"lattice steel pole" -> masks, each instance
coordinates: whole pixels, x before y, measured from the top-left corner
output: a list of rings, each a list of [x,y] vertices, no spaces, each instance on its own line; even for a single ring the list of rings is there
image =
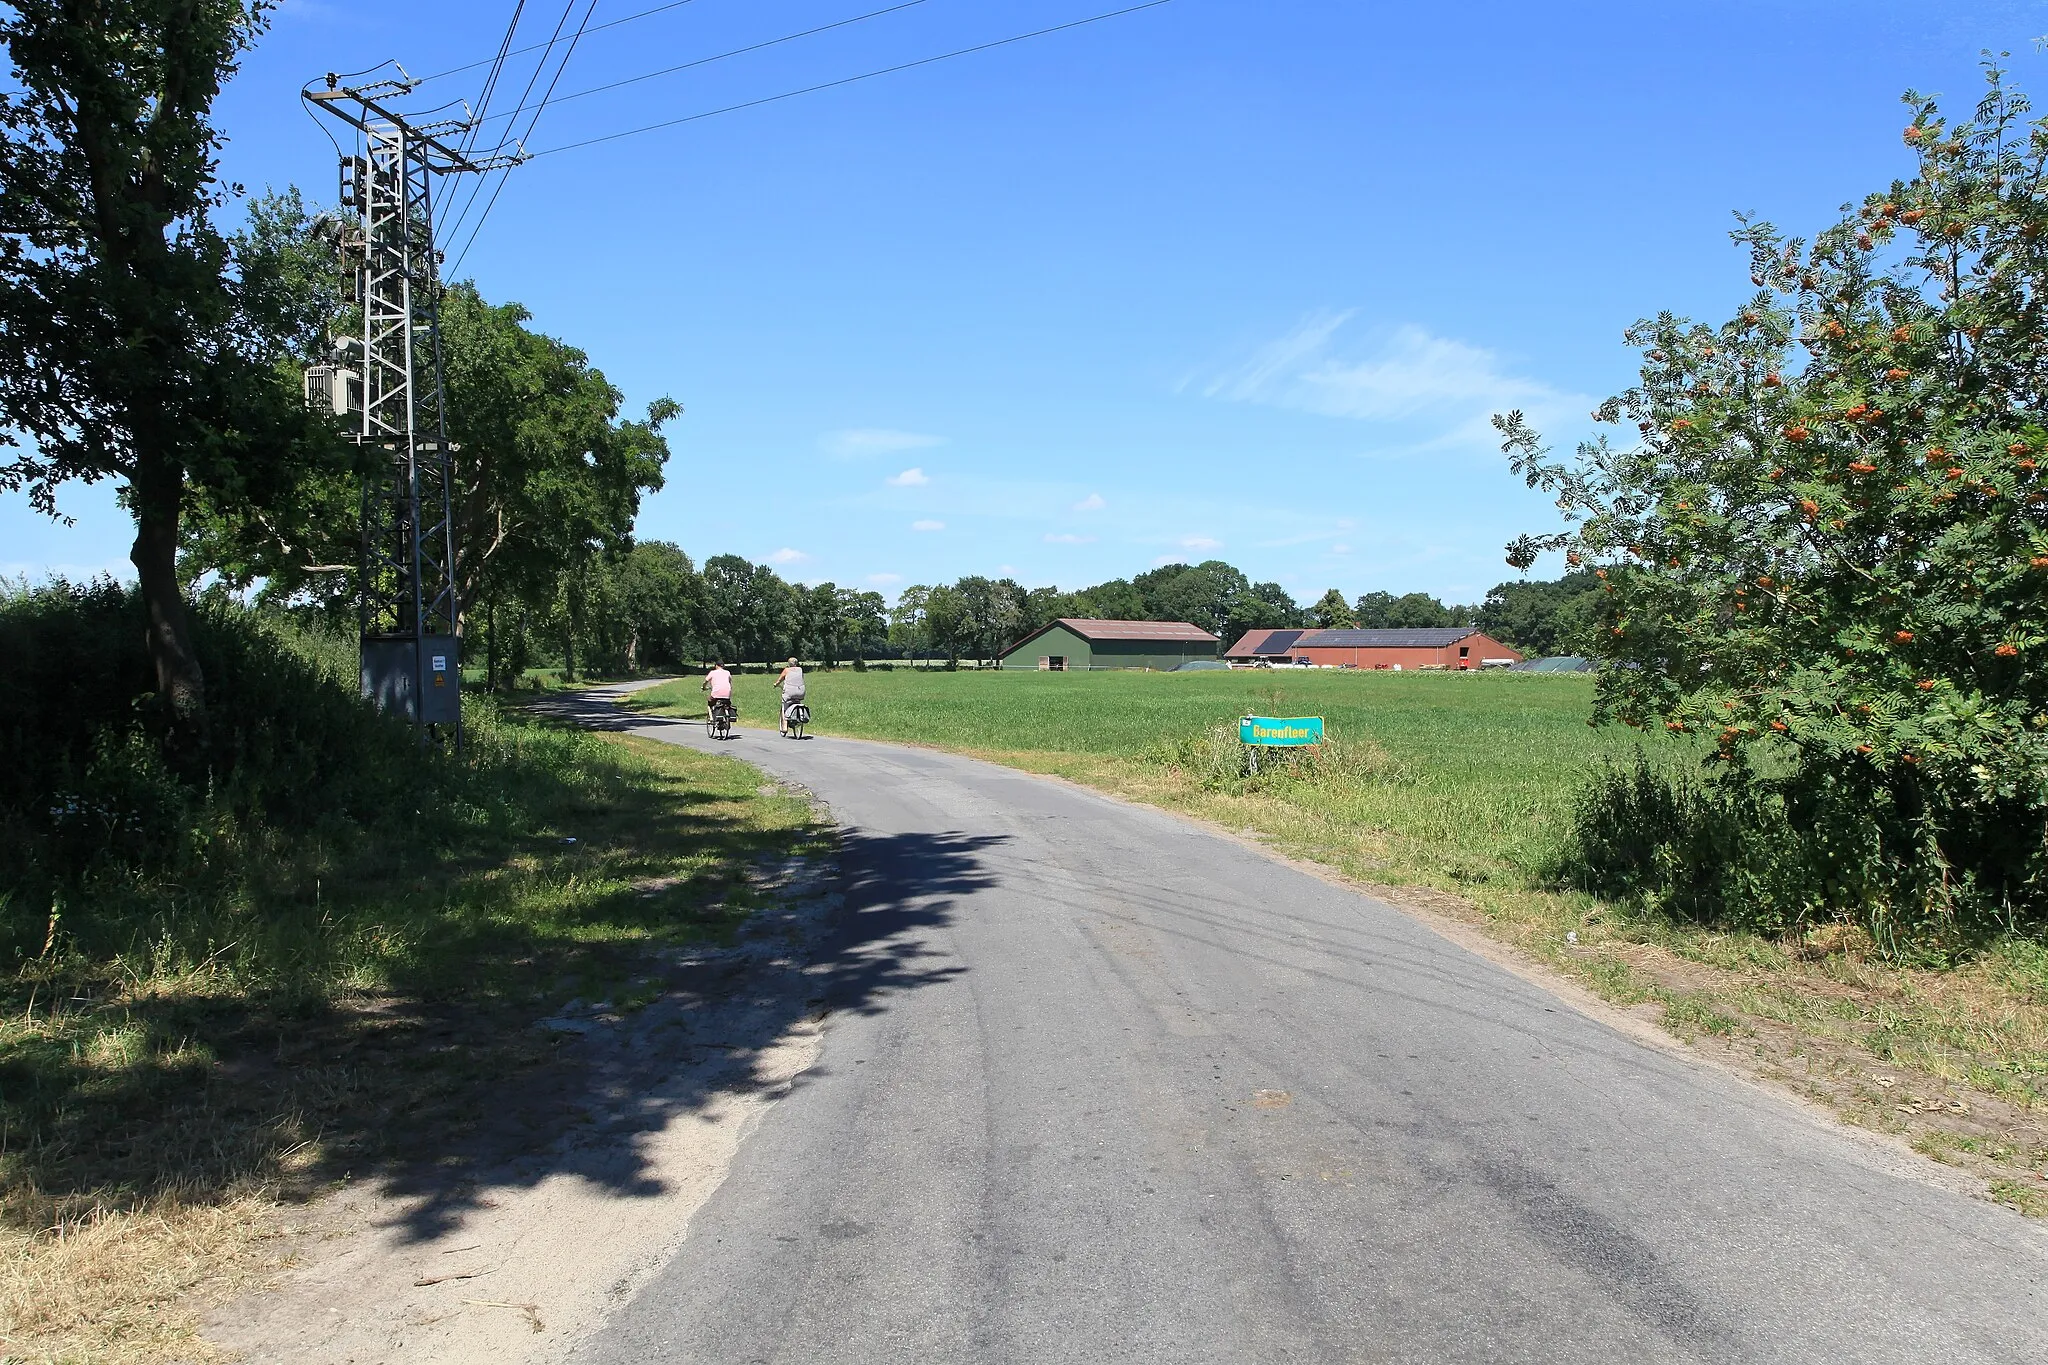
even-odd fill
[[[360,349],[360,423],[354,439],[385,456],[366,476],[361,505],[362,541],[360,594],[361,676],[364,695],[419,727],[423,735],[461,740],[460,657],[453,452],[447,440],[439,320],[441,289],[433,219],[434,177],[487,171],[517,163],[519,154],[473,159],[449,143],[474,127],[467,119],[415,126],[384,103],[411,92],[410,81],[386,81],[359,88],[341,86],[329,75],[326,88],[304,92],[309,103],[342,119],[356,130],[356,149],[341,162],[341,205],[356,216],[340,240],[345,275],[351,275],[362,328],[348,343]],[[351,376],[330,370],[330,392],[347,394]],[[337,411],[352,404],[337,397]]]

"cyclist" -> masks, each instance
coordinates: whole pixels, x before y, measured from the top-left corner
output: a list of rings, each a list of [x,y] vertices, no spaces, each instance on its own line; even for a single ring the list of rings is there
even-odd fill
[[[791,707],[804,701],[806,693],[804,674],[797,658],[791,657],[778,675],[776,681],[782,700],[782,722],[779,733],[785,735],[788,731],[788,718]]]
[[[702,684],[702,690],[708,694],[707,711],[714,714],[721,705],[736,719],[736,708],[732,696],[732,678],[721,662],[714,660]]]

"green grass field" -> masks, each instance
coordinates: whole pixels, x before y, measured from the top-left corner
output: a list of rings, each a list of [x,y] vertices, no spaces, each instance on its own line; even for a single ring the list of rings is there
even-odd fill
[[[1540,879],[1564,832],[1579,776],[1604,758],[1628,755],[1641,740],[1626,729],[1588,727],[1593,685],[1585,675],[1372,673],[1327,671],[1205,671],[1181,674],[838,670],[811,674],[812,728],[822,734],[922,743],[976,753],[1224,819],[1215,799],[1236,797],[1258,808],[1227,815],[1299,851],[1340,861],[1373,878],[1452,887],[1502,880],[1527,886]],[[1194,783],[1200,793],[1156,785],[1178,766],[1175,746],[1196,740],[1246,713],[1323,716],[1337,745],[1386,760],[1366,764],[1349,782]],[[675,714],[702,715],[699,682],[691,679],[643,692],[635,704]],[[743,723],[766,724],[776,716],[771,680],[744,676],[736,682]]]

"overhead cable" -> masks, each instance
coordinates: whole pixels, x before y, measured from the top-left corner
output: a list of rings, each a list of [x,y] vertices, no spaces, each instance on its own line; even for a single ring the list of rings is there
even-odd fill
[[[599,0],[590,0],[581,24],[564,53],[548,89],[539,104],[534,106],[532,118],[527,126],[526,137],[531,137],[540,116],[547,105],[588,25]],[[469,250],[476,240],[510,175],[511,167],[507,166],[501,173],[498,184],[484,210],[477,220],[455,261],[452,273],[459,270]]]
[[[1165,5],[1173,0],[1148,0],[1143,3],[1069,22],[851,76],[558,146],[528,154],[530,159],[562,153],[794,98],[1009,45]]]
[[[594,26],[586,31],[592,34],[689,4],[695,0],[670,0],[670,2]],[[415,86],[477,68],[492,62],[492,58],[484,58],[413,80]],[[511,56],[521,55],[552,44],[534,44],[527,47],[512,50],[504,55]]]
[[[495,57],[492,61],[479,100],[461,145],[462,152],[466,155],[471,150],[482,127],[522,16],[525,0],[516,0],[512,15]]]
[[[518,100],[520,107],[525,105],[547,64],[553,48],[559,42],[563,30],[578,0],[566,0],[563,12],[548,42],[539,46],[545,49],[538,59]],[[450,240],[460,233],[463,224],[482,192],[484,177],[477,177],[473,182],[469,195],[448,234]],[[591,0],[590,9],[586,9],[585,20],[589,18],[590,10],[594,8],[596,0]]]
[[[558,104],[685,71],[697,67],[794,41],[882,16],[923,4],[929,0],[902,0],[897,4],[798,32],[763,41],[654,71],[563,95],[553,102]],[[512,117],[523,110],[515,109],[509,114],[498,114],[494,118]]]

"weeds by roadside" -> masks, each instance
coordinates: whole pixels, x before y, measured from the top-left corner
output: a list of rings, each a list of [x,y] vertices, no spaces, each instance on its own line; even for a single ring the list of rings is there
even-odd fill
[[[625,737],[589,735],[481,707],[472,726],[473,761],[512,804],[466,811],[456,831],[424,821],[410,838],[273,848],[240,894],[179,908],[194,920],[105,958],[59,953],[30,961],[7,989],[0,1056],[0,1352],[92,1361],[152,1360],[192,1326],[167,1306],[202,1279],[225,1285],[252,1268],[262,1208],[368,1174],[473,1127],[507,1077],[548,1057],[556,1043],[527,1025],[574,996],[630,1008],[643,988],[650,949],[729,936],[757,902],[750,869],[811,848],[822,835],[801,798],[759,787],[758,775],[734,761]],[[186,940],[218,945],[201,955],[166,947]]]

